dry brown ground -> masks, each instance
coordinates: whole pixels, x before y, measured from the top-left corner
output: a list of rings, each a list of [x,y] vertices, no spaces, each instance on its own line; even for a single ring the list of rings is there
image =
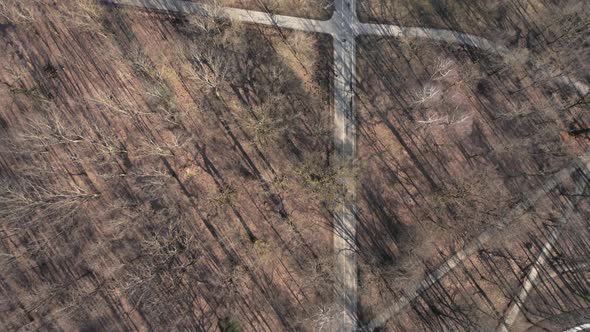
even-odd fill
[[[2,330],[30,329],[51,330],[95,329],[106,330],[160,330],[165,329],[214,330],[234,320],[245,330],[311,329],[317,306],[331,302],[331,220],[329,211],[334,185],[329,165],[331,112],[328,88],[329,43],[319,37],[240,25],[218,25],[207,21],[207,31],[181,18],[110,7],[76,7],[75,2],[43,3],[1,27],[0,128],[3,143],[0,155],[2,260],[0,318]],[[200,82],[198,73],[212,73],[211,67],[222,62],[226,72],[216,92]]]

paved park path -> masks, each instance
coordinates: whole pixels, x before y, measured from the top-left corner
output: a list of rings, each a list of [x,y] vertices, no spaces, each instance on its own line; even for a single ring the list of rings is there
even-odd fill
[[[484,38],[451,30],[364,23],[359,22],[356,12],[356,0],[335,0],[334,13],[329,20],[316,20],[280,15],[264,12],[213,6],[178,0],[101,0],[107,3],[164,11],[178,12],[189,15],[199,15],[310,32],[330,34],[333,38],[334,61],[332,65],[334,77],[333,89],[334,97],[334,142],[340,161],[352,166],[356,155],[356,117],[354,104],[356,76],[355,72],[356,60],[356,36],[363,35],[390,36],[400,38],[421,38],[463,45],[475,48],[501,56],[510,54],[506,48],[496,45]],[[357,249],[356,238],[357,220],[355,216],[355,185],[351,179],[343,179],[346,191],[334,213],[333,234],[333,242],[336,259],[336,300],[341,310],[332,329],[339,331],[354,331],[359,329],[357,317],[357,266],[356,255]],[[388,307],[363,329],[372,330],[382,325],[390,318],[457,265],[464,258],[489,239],[490,234],[484,233],[475,242],[458,252],[438,269],[431,274],[404,298]],[[587,85],[559,76],[562,83],[571,84],[582,94],[588,93],[589,89]]]

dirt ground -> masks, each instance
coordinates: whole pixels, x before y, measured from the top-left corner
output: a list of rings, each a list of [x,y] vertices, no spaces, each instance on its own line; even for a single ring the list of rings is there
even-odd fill
[[[214,330],[238,325],[244,330],[312,329],[316,308],[331,302],[331,237],[330,198],[319,184],[322,173],[330,174],[331,118],[328,65],[331,57],[330,43],[320,37],[240,25],[218,24],[107,6],[79,8],[72,3],[43,2],[19,22],[1,25],[2,60],[0,98],[1,157],[2,213],[1,329],[79,330],[154,330],[169,329]],[[217,79],[221,82],[215,88],[208,84]],[[197,71],[209,73],[209,77],[198,76]]]

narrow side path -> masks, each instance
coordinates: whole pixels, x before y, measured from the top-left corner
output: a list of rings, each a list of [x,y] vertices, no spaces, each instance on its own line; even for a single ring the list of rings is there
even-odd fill
[[[583,331],[588,330],[590,329],[590,323],[586,323],[569,329],[563,332],[579,332]]]
[[[101,0],[102,2],[117,5],[127,6],[162,11],[168,11],[186,14],[232,20],[249,23],[266,25],[310,32],[324,33],[333,34],[331,21],[324,21],[272,14],[265,12],[233,8],[213,6],[205,4],[200,4],[188,1],[174,0]]]

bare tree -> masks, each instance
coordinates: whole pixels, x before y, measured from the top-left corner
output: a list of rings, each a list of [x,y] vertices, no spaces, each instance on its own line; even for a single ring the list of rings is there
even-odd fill
[[[438,114],[429,116],[428,119],[415,121],[420,124],[429,125],[448,125],[459,124],[468,120],[471,116],[461,111],[459,106],[452,108],[445,108],[443,112],[445,113],[444,115]]]
[[[36,7],[36,3],[32,1],[28,0],[21,1],[17,0],[2,0],[0,3],[0,17],[4,18],[8,22],[12,24],[29,24],[34,22],[38,19],[39,15]]]
[[[182,119],[187,115],[183,108],[179,107],[177,102],[175,93],[172,90],[165,82],[157,82],[149,87],[146,93],[148,105],[151,111],[150,115],[156,115],[160,117],[172,127],[176,127],[180,126]]]
[[[341,311],[343,310],[336,305],[319,305],[311,319],[315,329],[318,331],[330,331],[333,327],[336,320],[341,316]]]
[[[222,50],[215,49],[215,47],[203,50],[196,47],[192,47],[187,51],[191,53],[188,55],[194,62],[194,67],[190,68],[187,74],[188,78],[200,85],[213,91],[216,96],[220,98],[219,87],[226,81],[231,69],[227,62],[227,58]]]
[[[18,138],[25,142],[32,143],[34,147],[46,147],[55,145],[81,143],[86,140],[84,131],[80,125],[76,124],[68,124],[53,102],[45,102],[42,107],[47,111],[39,118],[33,118],[29,120],[29,126]]]
[[[222,13],[222,7],[219,5],[218,0],[206,0],[203,5],[206,6],[208,14],[207,16],[196,15],[192,15],[187,18],[188,29],[198,32],[202,31],[208,33],[208,34],[221,33],[221,23],[219,18],[223,16]]]
[[[103,15],[103,7],[98,4],[95,0],[77,0],[73,2],[62,3],[59,9],[59,13],[65,23],[80,31],[96,34],[104,38],[108,36],[102,32],[102,27],[100,21]]]
[[[170,188],[169,185],[174,184],[174,180],[169,172],[161,167],[148,167],[143,169],[131,172],[126,175],[127,177],[131,177],[146,198],[152,200],[164,196]]]
[[[58,188],[49,185],[26,179],[22,179],[18,182],[14,183],[5,180],[0,183],[0,216],[8,223],[1,226],[7,231],[9,229],[24,229],[30,222],[52,220],[55,222],[69,218],[77,212],[88,200],[98,198],[100,194],[86,190],[80,186],[74,185],[69,188]]]
[[[431,75],[431,79],[434,80],[443,80],[445,79],[453,72],[454,68],[454,62],[447,58],[443,58],[439,57],[436,62],[434,66],[434,70],[432,74]]]
[[[419,90],[415,93],[415,97],[414,104],[419,105],[423,105],[430,101],[441,94],[441,90],[439,87],[432,85],[426,84],[428,85],[425,85]]]

